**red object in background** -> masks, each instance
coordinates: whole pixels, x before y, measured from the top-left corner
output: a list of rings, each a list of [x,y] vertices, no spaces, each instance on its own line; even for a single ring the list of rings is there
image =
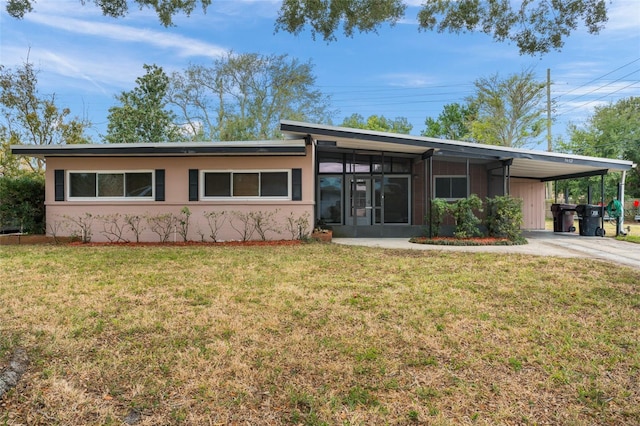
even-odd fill
[[[640,201],[639,200],[635,200],[634,203],[634,207],[636,207],[636,208],[640,205]]]

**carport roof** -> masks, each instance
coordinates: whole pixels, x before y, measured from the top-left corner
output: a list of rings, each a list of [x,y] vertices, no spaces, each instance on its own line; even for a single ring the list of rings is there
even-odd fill
[[[614,171],[630,170],[635,165],[630,161],[583,156],[513,148],[434,138],[357,129],[283,120],[281,124],[281,131],[287,135],[296,138],[310,137],[322,145],[343,149],[359,151],[378,151],[438,157],[456,157],[511,162],[510,173],[512,177],[528,178],[546,181],[605,174]]]

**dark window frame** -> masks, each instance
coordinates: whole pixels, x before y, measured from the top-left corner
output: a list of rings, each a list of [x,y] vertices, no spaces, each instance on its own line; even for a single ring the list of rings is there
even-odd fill
[[[201,170],[200,177],[200,199],[205,200],[293,200],[292,194],[293,190],[292,179],[292,169],[263,169],[257,170],[254,169],[250,170]],[[263,187],[262,174],[286,174],[286,195],[262,195]],[[234,174],[241,175],[246,175],[257,174],[257,195],[234,195]],[[230,186],[228,192],[229,195],[224,196],[220,195],[207,195],[207,174],[225,174],[229,176],[228,180]]]
[[[73,201],[93,201],[97,200],[120,201],[151,201],[155,200],[155,196],[156,188],[155,189],[156,174],[155,170],[144,169],[142,170],[66,170],[66,185],[65,190],[68,195],[66,200]],[[99,192],[100,182],[99,175],[122,175],[122,195],[101,196]],[[140,175],[143,174],[149,174],[151,178],[149,186],[148,194],[144,195],[131,196],[127,195],[128,190],[127,175]],[[72,186],[75,182],[71,175],[81,175],[79,174],[92,175],[95,187],[93,196],[73,196],[74,191]]]
[[[455,201],[461,199],[467,198],[469,196],[468,185],[468,176],[464,175],[433,175],[433,190],[434,198],[438,198],[443,199],[447,201]],[[464,179],[465,196],[455,196],[454,190],[453,179]],[[448,194],[438,194],[438,180],[442,180],[447,179],[449,184],[448,187],[449,187]]]

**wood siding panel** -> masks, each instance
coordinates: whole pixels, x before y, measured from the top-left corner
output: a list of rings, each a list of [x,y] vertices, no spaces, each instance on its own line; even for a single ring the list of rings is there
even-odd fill
[[[523,199],[523,223],[522,228],[528,230],[545,230],[545,183],[531,180],[515,179],[511,179],[511,196]]]

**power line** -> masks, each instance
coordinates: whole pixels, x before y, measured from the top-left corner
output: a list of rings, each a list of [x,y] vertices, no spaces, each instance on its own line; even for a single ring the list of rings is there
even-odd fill
[[[588,92],[574,98],[570,101],[565,102],[568,103],[585,96],[589,95],[602,89],[612,84],[620,81],[636,73],[640,72],[640,69],[637,69],[615,80],[609,82],[599,87],[595,88]],[[616,90],[612,92],[606,94],[596,100],[587,101],[579,105],[564,111],[561,113],[557,113],[556,116],[560,116],[576,109],[581,108],[594,102],[598,100],[611,95],[632,86],[639,81],[633,81],[632,83],[622,88]]]
[[[582,85],[575,88],[553,99],[555,101],[556,101],[563,96],[567,95],[577,90],[603,78],[611,74],[636,62],[640,61],[640,58],[638,58],[634,60],[615,69]]]

